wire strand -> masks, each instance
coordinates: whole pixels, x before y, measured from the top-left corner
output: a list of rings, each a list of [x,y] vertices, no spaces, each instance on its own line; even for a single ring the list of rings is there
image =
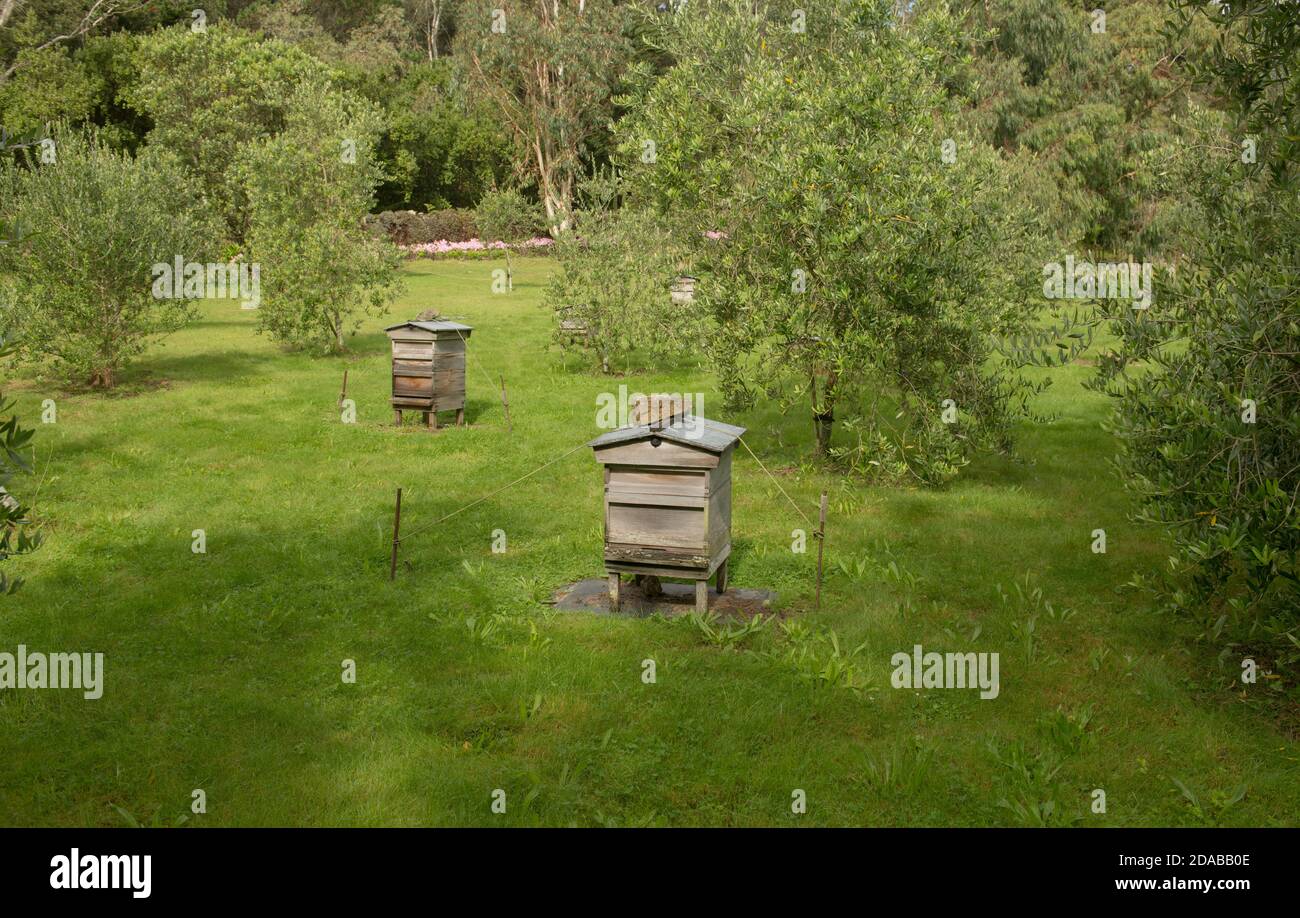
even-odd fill
[[[485,366],[476,358],[470,358],[470,354],[467,341],[458,330],[454,330],[464,345],[467,359],[472,359],[475,364],[480,370],[488,381],[490,390],[494,390],[498,388],[498,384],[491,380],[490,375]]]
[[[482,503],[529,478],[548,467],[571,455],[579,450],[587,447],[589,443],[585,441],[561,455],[554,458],[525,475],[454,511],[398,539],[399,543],[438,525],[453,517]]]
[[[790,497],[780,483],[757,456],[742,437],[738,438],[747,451],[755,460],[777,487],[781,493],[796,511],[811,528],[812,523],[810,519]]]

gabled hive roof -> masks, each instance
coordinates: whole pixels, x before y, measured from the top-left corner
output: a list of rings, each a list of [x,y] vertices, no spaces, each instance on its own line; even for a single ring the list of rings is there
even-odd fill
[[[445,320],[433,321],[417,321],[413,320],[396,324],[385,328],[386,332],[406,327],[412,327],[431,332],[448,331],[468,332],[473,330],[471,326]]]
[[[610,431],[589,442],[589,446],[596,449],[658,437],[664,440],[704,450],[719,455],[732,445],[746,432],[744,428],[700,417],[688,416],[664,427],[654,427],[647,425],[633,425]]]

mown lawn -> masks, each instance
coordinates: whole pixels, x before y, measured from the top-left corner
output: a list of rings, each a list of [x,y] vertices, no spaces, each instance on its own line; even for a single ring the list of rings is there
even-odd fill
[[[538,305],[549,261],[523,259],[512,295],[490,293],[491,262],[410,262],[407,293],[389,319],[368,321],[346,359],[285,354],[253,331],[254,315],[229,302],[204,304],[203,318],[142,357],[113,397],[68,391],[34,379],[9,383],[26,419],[54,397],[59,420],[38,430],[39,507],[49,539],[39,553],[6,565],[29,580],[18,595],[0,601],[0,651],[101,651],[107,656],[104,698],[88,702],[76,691],[0,691],[0,824],[147,824],[230,825],[969,825],[1073,822],[1079,825],[1295,825],[1300,819],[1298,748],[1232,674],[1121,585],[1166,556],[1157,534],[1126,522],[1124,497],[1106,464],[1105,399],[1080,387],[1086,368],[1061,370],[1039,406],[1058,420],[1023,426],[1019,459],[988,459],[942,491],[863,487],[806,464],[808,419],[764,410],[727,417],[709,377],[687,367],[608,380],[548,347],[550,318]],[[712,645],[689,620],[638,619],[556,612],[544,603],[557,586],[600,573],[600,470],[584,449],[527,482],[405,542],[398,581],[386,580],[394,488],[404,487],[404,529],[413,532],[596,435],[596,396],[622,384],[639,391],[704,391],[711,415],[750,427],[746,440],[810,516],[823,487],[832,492],[824,611],[812,612],[814,553],[791,553],[791,530],[804,524],[748,454],[735,456],[732,584],[778,589],[783,620],[731,648]],[[431,306],[472,325],[468,427],[431,433],[391,427],[387,341],[381,326]],[[893,690],[889,657],[920,643],[928,650],[1000,652],[1001,695],[985,702],[970,690]],[[335,403],[345,367],[358,422],[343,424]],[[508,435],[492,376],[508,380],[515,433]],[[189,815],[193,789],[206,791],[207,814]],[[1093,529],[1106,529],[1108,552],[1091,552]],[[207,554],[191,552],[192,530],[206,530]],[[341,681],[343,660],[356,660],[357,684]],[[807,813],[791,813],[793,790],[806,791]],[[507,533],[508,551],[491,552],[492,530]],[[490,811],[496,788],[506,791],[506,814]],[[1106,814],[1090,810],[1096,788],[1106,791]],[[641,681],[645,659],[656,661],[657,682]]]

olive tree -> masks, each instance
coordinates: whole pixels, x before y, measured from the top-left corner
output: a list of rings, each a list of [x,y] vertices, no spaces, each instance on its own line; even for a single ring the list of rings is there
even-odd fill
[[[603,372],[612,373],[614,360],[630,358],[635,351],[658,361],[682,354],[698,355],[697,344],[704,332],[704,318],[695,309],[672,303],[669,289],[685,263],[686,248],[677,242],[669,224],[648,207],[618,206],[623,195],[616,177],[595,177],[580,185],[580,208],[575,212],[572,230],[555,241],[554,256],[560,268],[553,274],[544,295],[544,304],[555,312],[558,322],[555,339],[562,347],[580,346],[591,351]]]
[[[1300,663],[1300,402],[1300,251],[1295,243],[1300,233],[1300,35],[1293,10],[1273,4],[1208,4],[1185,0],[1175,6],[1185,28],[1209,21],[1225,35],[1198,76],[1226,97],[1232,122],[1192,111],[1196,140],[1164,167],[1195,199],[1198,211],[1175,271],[1166,272],[1149,310],[1103,306],[1117,345],[1100,360],[1099,384],[1116,399],[1112,428],[1120,444],[1116,464],[1134,501],[1135,518],[1164,527],[1175,544],[1165,571],[1134,578],[1166,606],[1194,622],[1201,637],[1218,645],[1224,661],[1250,654],[1259,667],[1284,675],[1292,685]]]
[[[513,273],[509,246],[533,238],[540,229],[540,217],[537,207],[526,199],[518,189],[509,188],[502,190],[491,190],[484,194],[475,210],[475,220],[483,242],[489,244],[499,241],[506,244],[504,251],[506,266],[507,290],[513,290]]]
[[[55,161],[22,167],[10,163],[0,166],[0,186],[8,190],[0,204],[0,221],[23,228],[22,239],[0,248],[0,269],[12,278],[12,313],[7,324],[21,339],[22,354],[99,388],[114,387],[119,371],[152,342],[182,326],[194,313],[195,300],[180,296],[155,296],[155,265],[206,260],[216,233],[190,177],[171,156],[147,149],[136,157],[104,147],[95,133],[56,132]]]
[[[284,131],[247,147],[237,167],[249,201],[248,256],[261,267],[263,290],[258,329],[287,345],[339,353],[345,349],[345,336],[359,326],[364,314],[379,315],[399,292],[399,253],[389,241],[366,230],[363,220],[373,206],[375,190],[382,176],[373,151],[382,126],[378,112],[369,103],[338,91],[322,92],[304,86],[291,98]]]
[[[890,4],[854,0],[809,6],[799,31],[782,8],[756,18],[748,1],[685,7],[673,16],[662,39],[678,62],[640,101],[618,129],[631,187],[644,189],[642,198],[681,223],[681,239],[697,240],[698,300],[718,326],[706,340],[730,404],[746,405],[760,395],[806,401],[818,449],[868,469],[938,481],[951,476],[977,446],[1007,446],[1010,416],[1025,405],[1027,389],[991,356],[997,336],[1023,324],[1028,314],[1029,243],[1037,237],[1023,212],[1009,205],[1008,180],[997,153],[951,128],[946,94],[933,77],[952,48],[957,30],[943,12],[897,23]],[[834,419],[842,408],[850,439],[833,446]]]

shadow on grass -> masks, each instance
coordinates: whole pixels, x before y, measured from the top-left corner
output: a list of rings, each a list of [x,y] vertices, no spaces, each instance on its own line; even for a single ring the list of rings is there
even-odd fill
[[[124,384],[130,385],[137,376],[147,379],[156,373],[172,382],[227,382],[233,378],[251,374],[279,359],[280,355],[273,353],[256,353],[230,348],[217,351],[205,351],[201,353],[169,355],[165,352],[150,357],[147,367],[142,366],[137,370],[129,370],[124,377]]]

